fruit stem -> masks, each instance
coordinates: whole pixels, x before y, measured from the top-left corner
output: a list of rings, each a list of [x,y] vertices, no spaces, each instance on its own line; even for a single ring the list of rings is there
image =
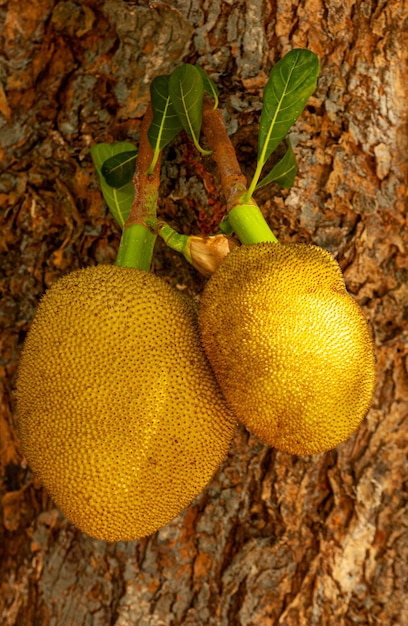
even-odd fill
[[[116,261],[116,265],[136,268],[149,271],[151,266],[156,235],[146,226],[145,219],[156,219],[160,179],[160,173],[161,153],[158,159],[152,173],[148,174],[149,167],[153,158],[153,151],[148,140],[147,133],[153,117],[152,105],[149,103],[141,124],[138,156],[136,162],[136,170],[133,178],[134,198],[129,215],[124,227]]]
[[[124,267],[130,267],[143,270],[148,272],[150,270],[154,247],[157,236],[153,233],[142,224],[132,224],[127,227],[123,231],[115,264]]]
[[[162,238],[168,247],[182,254],[188,262],[207,278],[213,274],[230,251],[239,244],[236,240],[223,234],[211,236],[204,236],[184,235],[177,232],[168,224],[164,221],[156,219],[146,219],[145,223],[149,228]]]
[[[161,237],[168,247],[180,253],[185,254],[185,250],[187,249],[188,245],[189,236],[181,234],[176,231],[168,224],[162,220],[147,218],[144,223],[157,235]]]
[[[222,188],[226,198],[227,203],[228,219],[242,244],[250,243],[271,242],[277,243],[277,239],[269,227],[254,199],[248,198],[247,181],[241,170],[234,148],[227,132],[221,111],[213,109],[212,101],[206,96],[203,103],[203,122],[202,129],[209,145],[213,152],[212,156],[220,171]]]
[[[231,226],[242,244],[249,244],[265,242],[279,243],[277,239],[265,220],[259,207],[253,203],[242,203],[234,206],[229,212],[228,219]]]
[[[202,129],[209,145],[213,152],[212,156],[220,171],[222,188],[227,201],[227,210],[230,211],[239,200],[247,188],[247,181],[242,172],[236,156],[235,150],[227,133],[221,111],[213,109],[212,101],[206,96],[203,103],[203,120]]]

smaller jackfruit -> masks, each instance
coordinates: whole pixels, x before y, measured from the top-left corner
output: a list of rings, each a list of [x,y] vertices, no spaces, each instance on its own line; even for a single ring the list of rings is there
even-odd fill
[[[74,272],[59,280],[42,299],[25,343],[19,365],[17,387],[17,422],[23,449],[31,467],[67,518],[92,537],[109,541],[130,540],[148,535],[165,525],[180,512],[202,491],[227,453],[235,425],[235,418],[226,404],[200,343],[195,305],[192,300],[173,289],[162,279],[140,270],[114,266],[103,265]]]
[[[327,251],[311,245],[262,243],[243,246],[230,253],[207,283],[202,297],[199,315],[200,331],[204,348],[226,398],[238,418],[252,432],[270,445],[293,454],[312,454],[333,448],[348,438],[357,427],[368,410],[374,388],[375,368],[372,343],[366,322],[359,307],[347,292],[339,265]]]

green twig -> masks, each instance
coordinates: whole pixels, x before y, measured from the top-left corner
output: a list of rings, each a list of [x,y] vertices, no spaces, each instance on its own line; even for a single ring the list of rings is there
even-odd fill
[[[203,131],[209,145],[213,152],[213,157],[219,169],[223,191],[227,200],[228,220],[242,243],[277,242],[276,238],[264,218],[258,206],[252,197],[248,198],[247,181],[241,170],[235,151],[227,133],[221,111],[212,109],[212,102],[205,97],[203,107]]]
[[[150,270],[156,236],[145,224],[145,219],[156,219],[158,196],[160,181],[160,167],[161,157],[158,158],[152,174],[148,174],[149,166],[153,158],[153,151],[148,140],[147,133],[153,117],[152,108],[149,103],[141,125],[139,149],[136,164],[136,170],[133,178],[134,198],[128,218],[125,224],[116,261],[117,265],[142,269],[146,271]]]

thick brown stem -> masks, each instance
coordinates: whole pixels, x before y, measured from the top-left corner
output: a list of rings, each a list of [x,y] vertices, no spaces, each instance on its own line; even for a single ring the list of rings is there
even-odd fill
[[[247,181],[241,170],[235,151],[227,132],[221,112],[213,109],[213,103],[209,98],[205,98],[203,105],[203,120],[202,129],[210,148],[213,150],[213,158],[219,169],[221,177],[221,183],[227,202],[227,209],[230,210],[239,203],[239,199],[247,189]]]
[[[149,103],[142,121],[140,132],[140,137],[138,154],[136,164],[136,170],[133,178],[134,194],[134,198],[128,219],[125,225],[126,228],[133,224],[143,224],[146,217],[155,217],[156,204],[160,182],[160,173],[161,155],[159,158],[151,175],[146,174],[153,159],[154,154],[149,142],[147,133],[153,118],[153,113],[151,104]]]

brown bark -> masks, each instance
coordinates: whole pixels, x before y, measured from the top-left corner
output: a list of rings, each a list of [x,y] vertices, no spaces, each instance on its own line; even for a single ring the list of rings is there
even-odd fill
[[[2,489],[0,532],[0,613],[4,626],[53,626],[216,625],[287,626],[373,624],[408,625],[408,464],[408,327],[407,193],[408,7],[407,1],[317,0],[269,0],[144,2],[34,0],[23,4],[18,0],[0,2],[1,56],[0,123],[1,379],[0,417]],[[377,353],[378,379],[373,403],[366,420],[350,440],[333,451],[313,457],[295,457],[272,450],[239,427],[228,458],[203,494],[180,516],[155,535],[141,541],[109,545],[86,537],[65,520],[31,475],[20,452],[14,420],[14,387],[18,354],[42,291],[62,274],[89,263],[114,262],[120,233],[104,207],[89,154],[89,145],[97,141],[136,140],[152,77],[172,71],[182,61],[199,62],[219,83],[222,108],[245,175],[251,175],[256,153],[256,137],[262,91],[271,65],[292,47],[308,47],[321,57],[319,87],[292,134],[300,172],[290,193],[268,188],[256,197],[280,241],[310,241],[331,250],[343,268],[348,288],[362,306],[373,331]],[[199,176],[202,164],[182,139],[168,154],[163,170],[160,216],[186,232],[209,228],[224,208],[213,186]],[[197,295],[205,281],[174,253],[158,243],[154,271]]]

